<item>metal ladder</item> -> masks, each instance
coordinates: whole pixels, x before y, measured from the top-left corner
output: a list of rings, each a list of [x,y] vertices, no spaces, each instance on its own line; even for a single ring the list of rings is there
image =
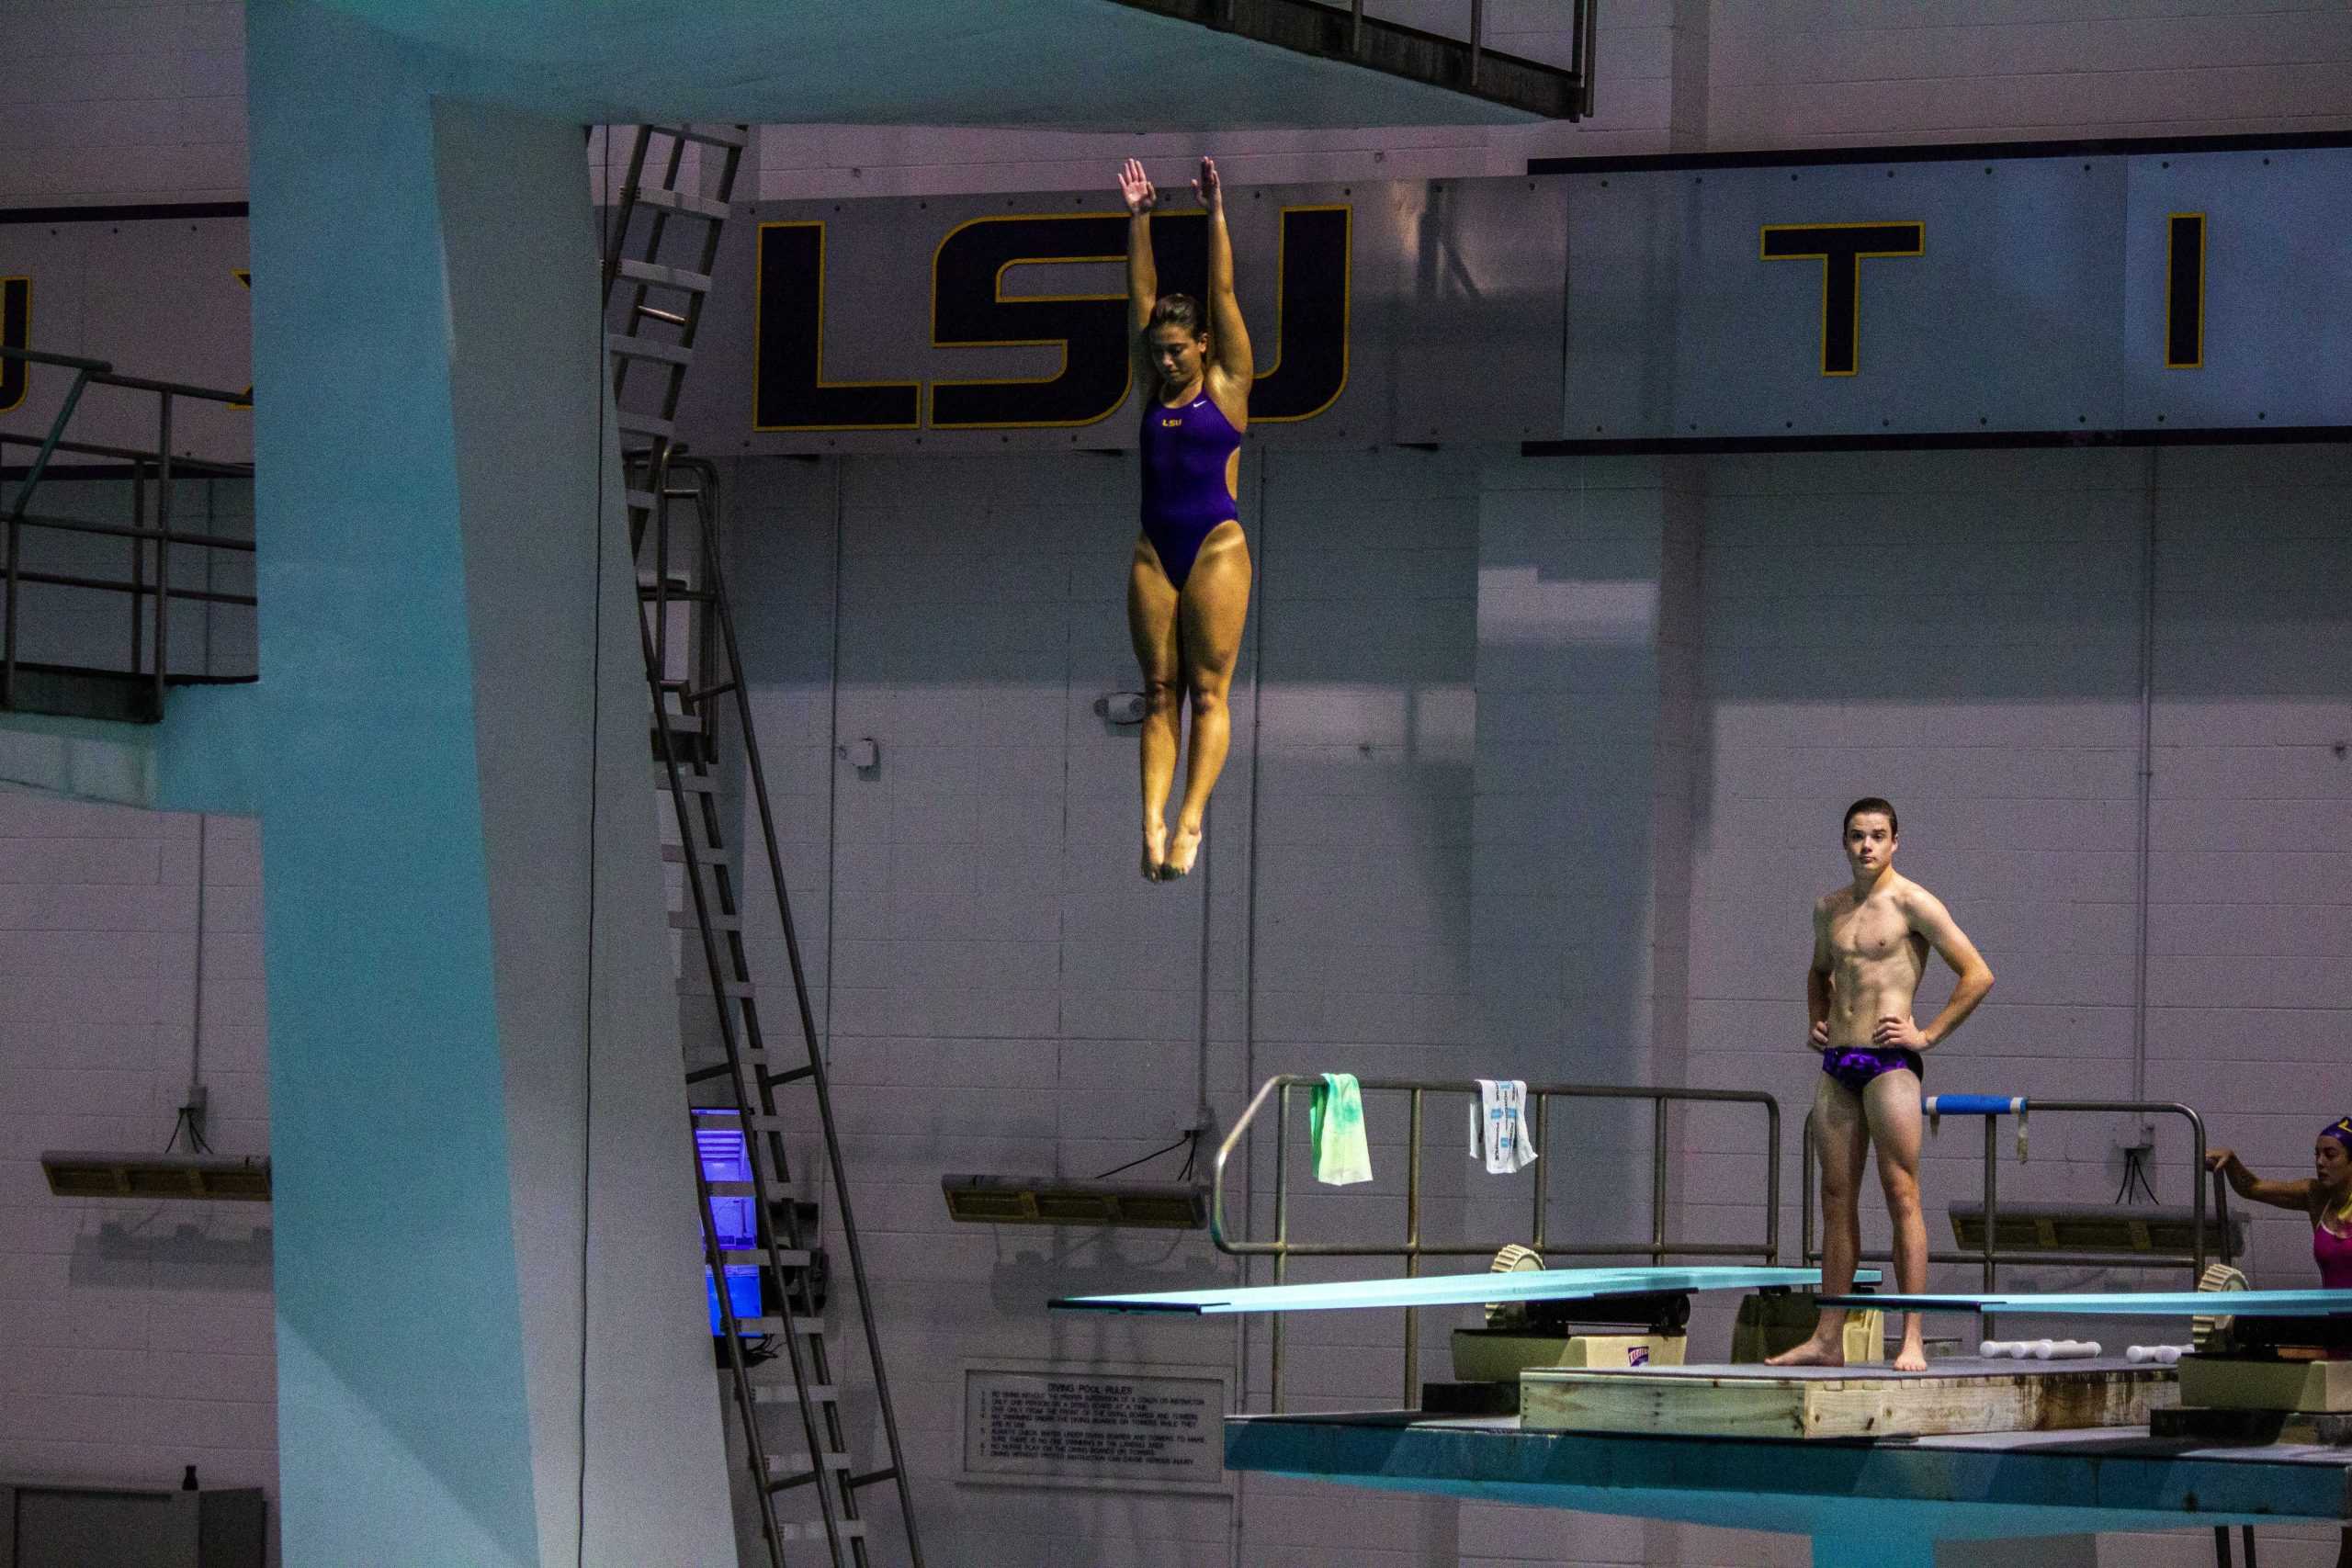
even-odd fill
[[[706,1253],[721,1314],[721,1348],[770,1564],[786,1568],[787,1546],[823,1541],[834,1568],[869,1568],[869,1533],[862,1495],[887,1481],[896,1494],[910,1563],[922,1564],[909,1480],[882,1360],[863,1258],[728,598],[718,541],[718,479],[712,464],[679,456],[673,422],[748,128],[640,127],[617,208],[616,243],[605,264],[605,297],[633,553],[639,563],[639,626],[652,702],[656,784],[670,793],[680,840],[663,853],[681,867],[711,986],[724,1061],[686,1072],[689,1088],[725,1092],[718,1114],[742,1128],[748,1181],[713,1181],[695,1157]],[[888,1459],[874,1470],[857,1471],[845,1430],[836,1355],[823,1318],[824,1275],[804,1201],[816,1195],[795,1182],[779,1093],[799,1085],[814,1103]],[[745,944],[742,904],[720,822],[718,719],[732,716],[784,937],[800,1027],[800,1050],[769,1041]],[[710,1204],[714,1198],[751,1199],[757,1245],[749,1253],[721,1248]],[[801,1453],[772,1458],[757,1412],[777,1403],[797,1404]],[[752,1380],[744,1331],[779,1341],[793,1375],[790,1387]],[[704,223],[695,267],[659,264],[667,225],[684,216]],[[739,1320],[725,1283],[729,1266],[759,1268],[765,1315]],[[684,151],[691,142],[718,150],[717,178],[679,188]],[[673,658],[673,609],[695,625],[683,667]],[[629,289],[625,319],[614,324],[610,311],[623,285]],[[628,397],[631,365],[654,367]],[[680,561],[679,535],[692,531],[692,554]],[[648,165],[659,164],[659,183],[645,182]]]

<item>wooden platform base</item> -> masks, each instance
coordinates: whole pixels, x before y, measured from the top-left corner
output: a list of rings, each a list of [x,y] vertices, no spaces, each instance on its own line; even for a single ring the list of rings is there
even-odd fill
[[[2181,1404],[2206,1408],[2269,1410],[2310,1414],[2352,1415],[2352,1361],[2275,1361],[2193,1355],[2183,1357],[2178,1365]]]
[[[1616,1371],[1530,1371],[1521,1377],[1521,1420],[1526,1428],[1739,1437],[1870,1438],[2075,1429],[2145,1425],[2152,1412],[2177,1402],[2175,1370],[2111,1359],[2037,1364],[1968,1359],[1938,1362],[1921,1373],[1899,1373],[1881,1366],[1833,1369],[1720,1365]]]
[[[1451,1346],[1454,1376],[1462,1381],[1516,1382],[1522,1371],[1533,1369],[1622,1369],[1636,1366],[1682,1366],[1686,1360],[1686,1335],[1544,1335],[1506,1330],[1455,1329]]]

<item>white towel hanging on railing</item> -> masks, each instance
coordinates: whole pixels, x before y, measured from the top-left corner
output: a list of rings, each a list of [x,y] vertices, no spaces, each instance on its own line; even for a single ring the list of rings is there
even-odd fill
[[[1537,1159],[1526,1114],[1526,1086],[1523,1080],[1478,1078],[1479,1100],[1470,1107],[1469,1154],[1474,1159],[1483,1158],[1487,1173],[1507,1174],[1522,1168]]]

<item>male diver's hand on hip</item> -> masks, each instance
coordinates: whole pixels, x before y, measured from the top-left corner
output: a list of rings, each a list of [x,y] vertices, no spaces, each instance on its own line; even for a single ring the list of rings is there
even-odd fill
[[[1928,1049],[1931,1044],[1922,1031],[1909,1016],[1884,1015],[1878,1021],[1871,1036],[1874,1044],[1920,1050]]]
[[[1826,1020],[1813,1021],[1808,1034],[1807,1044],[1817,1052],[1825,1052],[1828,1047],[1828,1025]]]

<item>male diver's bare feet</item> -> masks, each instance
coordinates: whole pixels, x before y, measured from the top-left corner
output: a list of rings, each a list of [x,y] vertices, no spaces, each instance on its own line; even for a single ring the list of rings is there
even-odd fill
[[[1161,870],[1161,880],[1172,880],[1185,877],[1192,868],[1202,842],[1203,831],[1199,827],[1186,828],[1180,824],[1170,841],[1166,859]]]
[[[1144,879],[1156,882],[1162,879],[1166,855],[1168,833],[1163,822],[1152,821],[1144,826],[1140,871]]]
[[[1917,1337],[1906,1337],[1892,1364],[1894,1371],[1907,1372],[1926,1371],[1928,1365],[1922,1342]]]
[[[1767,1359],[1766,1365],[1781,1367],[1841,1367],[1845,1365],[1842,1343],[1837,1340],[1826,1341],[1815,1337],[1789,1350]]]

